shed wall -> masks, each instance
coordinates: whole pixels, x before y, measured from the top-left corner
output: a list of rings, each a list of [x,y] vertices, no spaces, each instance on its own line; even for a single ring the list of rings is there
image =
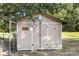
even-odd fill
[[[40,25],[38,21],[34,22],[29,22],[31,21],[27,22],[25,17],[22,21],[18,22],[17,23],[17,50],[30,50],[35,49],[33,50],[44,49],[61,49],[62,47],[61,30],[62,32],[62,24],[53,20],[52,18],[52,20],[47,18],[43,16],[42,17],[41,27],[40,29]],[[22,30],[22,27],[27,27],[30,29],[28,30]],[[40,34],[38,33],[41,33],[41,38],[40,39]],[[35,17],[39,16],[40,15],[36,15]],[[40,31],[41,28],[41,32]]]

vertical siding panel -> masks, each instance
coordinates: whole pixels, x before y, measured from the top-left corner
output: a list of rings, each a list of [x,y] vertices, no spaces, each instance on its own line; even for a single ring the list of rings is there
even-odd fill
[[[33,27],[34,25],[33,29],[34,28],[33,32],[33,36],[34,48],[36,50],[40,49],[39,38],[39,22],[34,22],[34,23]]]
[[[47,49],[47,30],[46,26],[47,26],[46,22],[42,22],[41,25],[41,49]]]

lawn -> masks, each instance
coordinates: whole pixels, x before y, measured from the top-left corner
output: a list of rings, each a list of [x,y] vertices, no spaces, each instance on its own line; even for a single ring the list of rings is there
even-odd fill
[[[4,37],[5,38],[9,38],[9,33],[1,33],[0,31],[0,37],[3,38]],[[10,37],[13,38],[13,36]]]
[[[9,33],[1,33],[0,31],[0,36],[2,39],[4,34],[4,38],[8,38],[9,37]]]
[[[66,38],[75,39],[79,39],[79,32],[62,32],[62,38]]]

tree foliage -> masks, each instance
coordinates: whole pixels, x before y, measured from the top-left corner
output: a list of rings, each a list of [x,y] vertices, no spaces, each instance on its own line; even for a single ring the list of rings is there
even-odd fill
[[[0,31],[8,32],[9,20],[15,21],[15,22],[21,18],[25,16],[32,16],[32,13],[35,12],[39,11],[48,13],[49,14],[61,19],[62,20],[66,21],[68,23],[65,25],[63,25],[63,31],[79,31],[79,4],[68,3],[62,4],[64,3],[60,4],[62,3],[55,3],[57,4],[53,3],[49,3],[51,4],[47,3],[49,4],[45,3],[44,4],[42,3],[36,4],[38,3],[34,4],[28,4],[30,3],[26,4],[25,3],[23,4],[14,4],[16,3],[11,4],[7,3],[9,4],[0,4]]]

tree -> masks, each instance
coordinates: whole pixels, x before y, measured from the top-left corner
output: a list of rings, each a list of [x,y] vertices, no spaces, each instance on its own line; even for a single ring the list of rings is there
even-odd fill
[[[79,16],[78,18],[79,14],[79,4],[67,3],[69,4],[66,3],[64,4],[62,3],[63,4],[59,3],[54,4],[56,3],[50,3],[52,4],[48,3],[49,4],[46,3],[42,4],[44,3],[35,4],[31,3],[33,4],[26,3],[28,4],[24,3],[25,4],[18,4],[12,3],[14,4],[0,4],[0,31],[8,32],[9,27],[8,29],[9,21],[10,20],[11,20],[15,22],[21,18],[25,16],[31,16],[32,18],[32,13],[34,12],[38,12],[36,11],[40,12],[39,11],[48,13],[49,14],[61,19],[62,20],[67,22],[67,24],[65,25],[63,25],[63,31],[79,31]]]

